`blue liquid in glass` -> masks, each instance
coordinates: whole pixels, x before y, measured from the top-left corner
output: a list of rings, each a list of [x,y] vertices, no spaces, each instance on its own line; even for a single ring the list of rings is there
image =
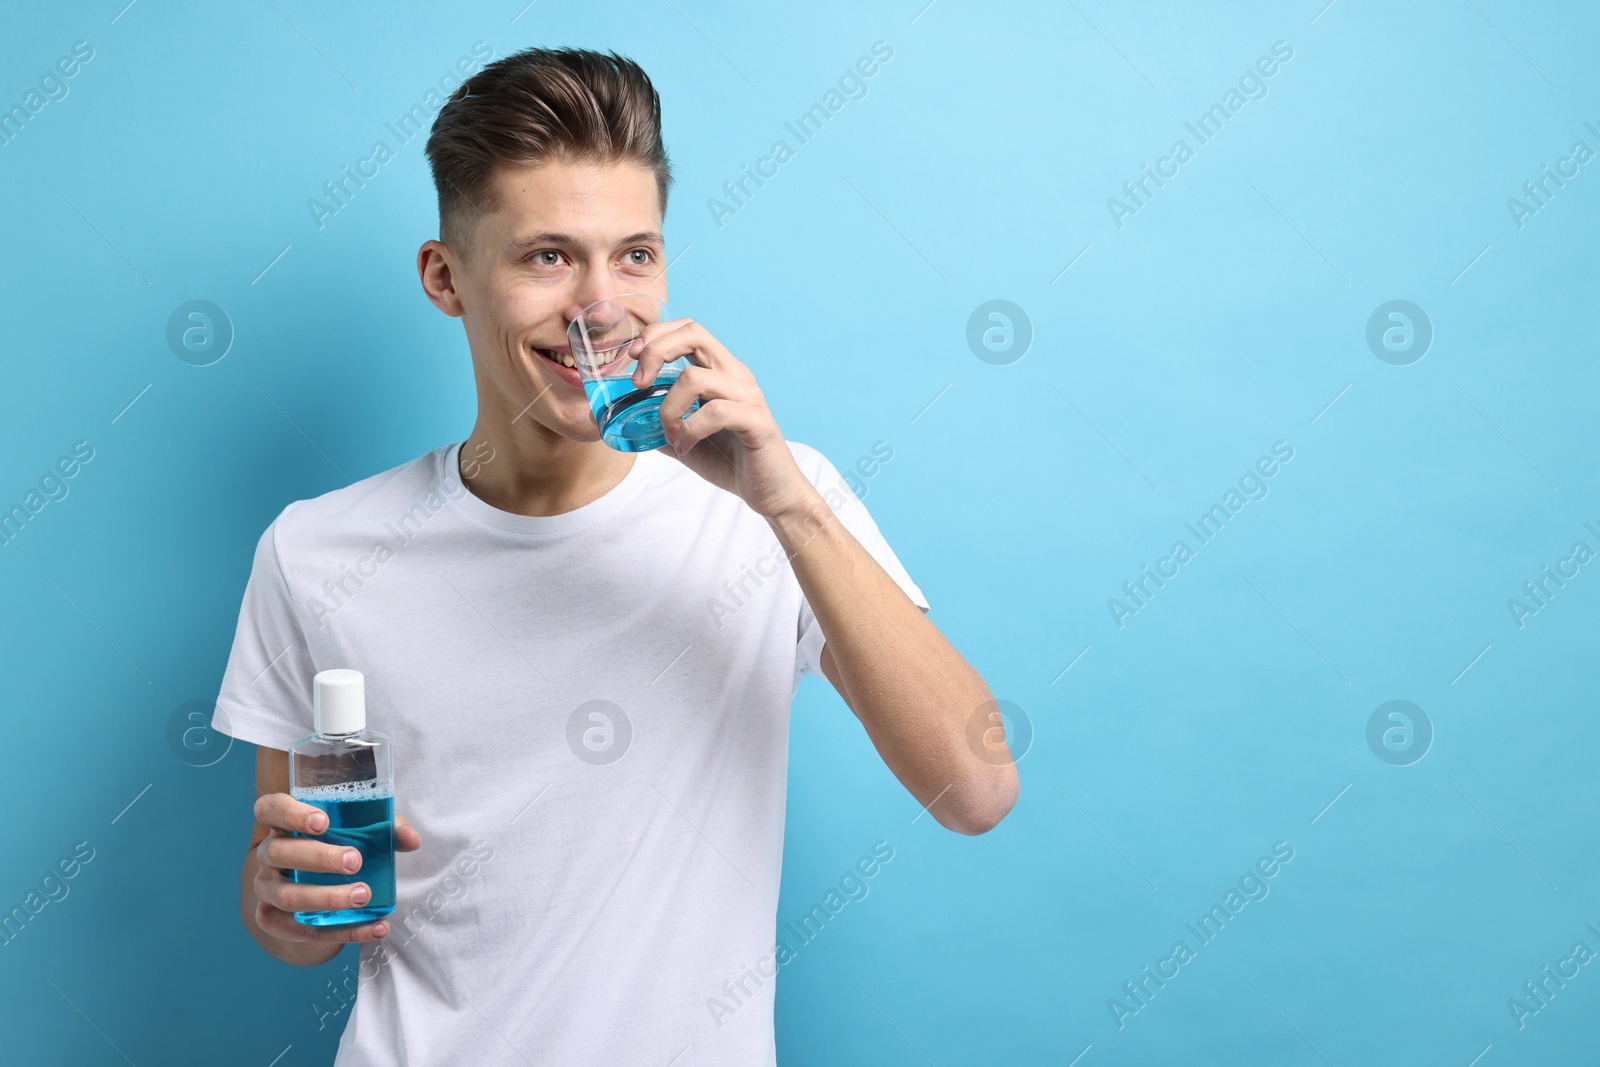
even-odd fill
[[[395,909],[394,837],[393,796],[358,792],[353,794],[349,788],[319,786],[294,795],[294,799],[316,806],[328,814],[328,828],[322,835],[293,834],[340,846],[355,847],[362,855],[362,866],[352,874],[290,870],[290,878],[294,883],[326,886],[365,883],[372,892],[366,905],[331,911],[293,913],[296,920],[307,925],[330,926],[370,922],[391,914]]]
[[[607,445],[624,452],[641,452],[662,447],[667,443],[659,422],[659,407],[661,399],[682,372],[680,368],[662,368],[652,386],[641,389],[634,386],[630,377],[606,378],[596,381],[585,379],[583,383],[596,422]],[[685,419],[701,406],[697,399],[684,415]]]

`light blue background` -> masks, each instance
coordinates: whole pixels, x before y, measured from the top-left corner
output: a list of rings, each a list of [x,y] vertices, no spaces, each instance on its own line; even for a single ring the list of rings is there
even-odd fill
[[[96,55],[0,154],[4,379],[0,400],[0,504],[9,509],[79,439],[96,455],[0,554],[8,741],[0,904],[9,909],[82,839],[97,855],[0,955],[0,1022],[13,1063],[331,1063],[343,1015],[319,1032],[312,1007],[339,966],[297,971],[265,956],[238,923],[238,874],[250,831],[252,748],[195,768],[167,744],[173,709],[217,693],[256,537],[277,510],[466,436],[475,408],[464,335],[421,296],[413,258],[437,222],[419,137],[319,231],[305,204],[480,39],[501,56],[533,43],[613,48],[641,62],[659,87],[676,181],[667,221],[674,311],[701,319],[756,373],[785,433],[847,468],[884,440],[895,456],[864,484],[867,505],[932,606],[931,619],[1033,727],[1018,806],[992,834],[966,839],[919,813],[832,689],[810,679],[796,700],[781,921],[805,912],[877,840],[896,857],[780,976],[779,1061],[788,1064],[1542,1064],[1586,1062],[1600,1034],[1600,966],[1588,965],[1519,1030],[1506,1002],[1600,923],[1594,801],[1600,564],[1592,563],[1519,629],[1506,602],[1600,523],[1594,317],[1600,163],[1591,163],[1520,229],[1505,202],[1600,124],[1595,58],[1600,21],[1592,5],[1475,0],[1218,5],[814,2],[784,10],[693,0],[623,4],[320,5],[298,0],[222,5],[9,5],[0,42],[0,106],[10,107],[79,39]],[[1107,1004],[1279,840],[1296,851],[1269,886],[1120,1030]],[[1281,39],[1294,58],[1121,229],[1105,205],[1253,64]],[[1105,605],[1279,440],[1295,457],[1120,630]],[[191,298],[219,303],[237,331],[226,359],[195,368],[167,349],[167,317]],[[1436,332],[1424,359],[1394,367],[1366,347],[1367,316],[1391,298],[1418,303]],[[1393,767],[1367,747],[1367,717],[1391,698],[1424,708],[1436,736],[1421,762]],[[1021,305],[1035,336],[1019,362],[992,366],[967,347],[967,318],[992,298]],[[880,39],[895,55],[808,145],[783,130]],[[705,202],[784,137],[797,155],[721,227]]]

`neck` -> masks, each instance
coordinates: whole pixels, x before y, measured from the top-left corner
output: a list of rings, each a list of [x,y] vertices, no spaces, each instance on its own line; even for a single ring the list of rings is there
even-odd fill
[[[472,433],[459,450],[458,463],[461,481],[475,496],[497,509],[515,514],[546,517],[567,513],[600,498],[622,481],[637,460],[636,454],[620,452],[597,440],[592,442],[569,440],[533,419],[530,411],[519,417],[485,410],[482,403]]]

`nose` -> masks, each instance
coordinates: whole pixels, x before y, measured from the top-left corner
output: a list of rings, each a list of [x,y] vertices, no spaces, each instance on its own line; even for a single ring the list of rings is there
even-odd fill
[[[622,302],[615,299],[620,293],[609,288],[584,294],[580,302],[572,302],[563,311],[569,326],[582,315],[590,333],[600,334],[610,330],[627,318],[627,311]]]
[[[563,309],[563,317],[570,323],[576,320],[585,309],[606,298],[602,295],[590,299],[586,297],[574,300]]]
[[[632,340],[646,324],[660,321],[663,315],[662,297],[653,296],[650,289],[642,289],[628,279],[595,278],[584,280],[563,310],[567,326],[567,334],[576,351],[596,347],[611,349]]]
[[[594,308],[593,305],[613,298],[623,291],[616,288],[610,279],[597,275],[588,279],[588,283],[581,286],[573,297],[573,301],[566,306],[564,313],[568,322],[574,321],[586,308],[593,308],[590,312],[591,320],[596,319],[605,312],[605,308]],[[594,325],[604,325],[596,321]]]

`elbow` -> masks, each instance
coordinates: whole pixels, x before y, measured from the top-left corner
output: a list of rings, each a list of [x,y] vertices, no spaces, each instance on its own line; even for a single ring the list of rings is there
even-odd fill
[[[951,807],[942,823],[949,829],[967,836],[979,836],[995,828],[1014,807],[1020,793],[1020,781],[1013,764],[1008,763],[998,767],[985,767],[982,773],[978,773],[962,792],[962,803]]]
[[[1020,782],[1016,767],[1017,760],[1026,752],[1027,744],[1014,754],[1008,742],[1000,705],[984,686],[985,701],[977,705],[978,710],[965,719],[966,749],[959,762],[965,769],[964,779],[952,806],[952,819],[943,825],[968,837],[988,833],[1012,810],[1020,794]],[[1013,706],[1013,714],[1021,711]]]

